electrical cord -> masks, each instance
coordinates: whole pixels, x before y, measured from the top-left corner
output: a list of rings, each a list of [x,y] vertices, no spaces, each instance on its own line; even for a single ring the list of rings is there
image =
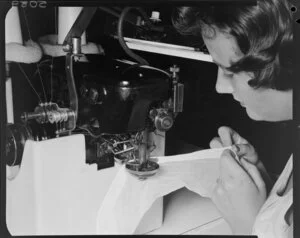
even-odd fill
[[[123,24],[125,17],[129,11],[134,10],[135,10],[139,11],[146,20],[147,22],[147,18],[149,22],[149,20],[147,16],[141,9],[134,7],[126,7],[122,12],[119,19],[118,24],[117,32],[118,34],[118,40],[120,44],[128,56],[129,56],[135,60],[140,64],[145,65],[149,65],[149,63],[143,58],[134,53],[127,45],[124,39],[123,34]]]

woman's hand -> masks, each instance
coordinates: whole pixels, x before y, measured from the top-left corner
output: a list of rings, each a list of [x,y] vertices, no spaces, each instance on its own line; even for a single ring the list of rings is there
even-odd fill
[[[218,133],[219,137],[216,137],[211,140],[210,145],[211,148],[218,148],[223,147],[232,146],[232,151],[236,154],[237,158],[236,159],[242,158],[247,162],[251,164],[256,166],[260,172],[262,177],[266,184],[267,188],[267,192],[269,192],[273,185],[273,181],[272,181],[263,164],[259,159],[258,155],[255,149],[246,139],[242,137],[235,131],[232,128],[224,126],[218,129]]]
[[[225,150],[220,159],[220,175],[212,195],[212,199],[215,204],[224,218],[230,225],[234,234],[250,234],[256,217],[261,207],[266,199],[267,193],[264,181],[257,167],[243,158],[239,161],[236,160],[234,153],[230,150]]]
[[[226,126],[223,126],[218,129],[218,133],[219,137],[216,137],[211,140],[210,145],[211,148],[218,148],[230,146],[236,144],[244,144],[248,143],[248,141],[240,136],[238,133],[231,128]]]
[[[223,147],[232,146],[232,150],[239,156],[243,156],[247,161],[255,165],[259,162],[257,153],[256,152],[254,148],[247,140],[242,137],[235,131],[232,128],[224,126],[218,129],[218,133],[219,137],[216,137],[211,140],[210,145],[211,148],[219,148]]]

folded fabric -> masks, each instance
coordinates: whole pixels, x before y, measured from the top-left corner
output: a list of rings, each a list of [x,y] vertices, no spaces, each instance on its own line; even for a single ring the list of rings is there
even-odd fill
[[[121,167],[105,197],[98,212],[97,221],[97,234],[133,234],[138,226],[142,218],[152,205],[157,199],[181,188],[185,187],[194,192],[204,197],[210,197],[216,181],[219,175],[219,170],[218,161],[223,150],[228,148],[224,148],[203,150],[187,154],[183,154],[174,156],[157,157],[160,167],[157,174],[144,180],[140,180],[126,171],[125,166]]]
[[[47,55],[55,57],[63,56],[67,54],[63,49],[63,45],[57,44],[58,39],[58,35],[47,35],[39,38],[39,42],[42,48],[45,55]],[[104,50],[101,45],[90,42],[81,46],[81,52],[84,54],[99,54],[103,55],[104,54]]]
[[[24,45],[19,43],[11,42],[6,44],[5,49],[6,57],[6,61],[11,62],[17,62],[30,64],[31,63],[35,63],[39,61],[42,57],[42,50],[40,46],[35,42],[31,40],[28,40]]]

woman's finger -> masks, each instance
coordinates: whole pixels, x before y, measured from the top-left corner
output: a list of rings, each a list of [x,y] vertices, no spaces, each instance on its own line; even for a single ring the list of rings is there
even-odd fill
[[[235,131],[231,128],[226,126],[223,126],[218,129],[218,133],[220,137],[223,144],[223,146],[230,146],[234,144],[243,144],[248,143],[248,141],[242,137]]]
[[[221,155],[220,162],[221,169],[220,167],[221,174],[223,170],[227,175],[226,177],[232,177],[230,178],[242,176],[241,175],[244,173],[244,168],[240,165],[239,161],[236,160],[235,155],[230,149],[225,149]]]
[[[266,189],[266,186],[264,181],[261,175],[261,174],[256,166],[250,163],[246,160],[243,157],[241,160],[241,163],[245,170],[249,175],[255,184],[258,188],[259,190]]]
[[[221,139],[222,143],[224,147],[233,145],[234,144],[232,140],[231,133],[232,135],[232,129],[228,127],[223,126],[218,129],[218,133]]]
[[[210,143],[210,148],[222,148],[223,146],[223,145],[220,138],[218,137],[216,137],[212,139]]]
[[[232,149],[236,154],[239,158],[244,158],[249,162],[253,164],[256,164],[258,160],[258,156],[255,149],[254,148],[251,144],[236,144],[232,146]]]

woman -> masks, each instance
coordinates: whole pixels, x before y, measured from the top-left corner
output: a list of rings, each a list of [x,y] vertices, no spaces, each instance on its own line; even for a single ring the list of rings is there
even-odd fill
[[[218,65],[218,73],[216,87],[217,93],[228,93],[244,107],[249,117],[254,120],[273,121],[283,121],[292,119],[292,83],[293,61],[292,56],[293,27],[289,4],[286,0],[259,0],[255,6],[238,5],[208,7],[204,8],[198,7],[180,7],[173,19],[174,26],[180,33],[195,35],[202,38],[213,60]],[[231,228],[234,234],[257,234],[260,238],[293,237],[293,217],[292,204],[293,200],[292,169],[292,158],[290,158],[285,168],[275,184],[271,180],[266,171],[264,166],[252,145],[231,128],[221,127],[218,131],[219,137],[213,139],[210,144],[211,148],[232,146],[232,150],[225,150],[220,159],[220,175],[212,196],[213,201]]]

